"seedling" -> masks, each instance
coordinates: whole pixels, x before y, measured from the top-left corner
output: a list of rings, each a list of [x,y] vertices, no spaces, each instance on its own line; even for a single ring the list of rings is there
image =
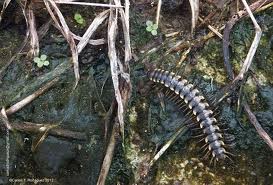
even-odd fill
[[[74,19],[77,23],[81,25],[85,25],[85,20],[82,16],[81,14],[77,13],[74,14]]]
[[[47,56],[43,54],[44,55],[39,56],[41,57],[35,57],[34,60],[35,64],[36,63],[39,68],[40,68],[44,66],[48,66],[49,65],[49,61],[45,59],[47,59]]]
[[[157,34],[158,25],[157,24],[153,24],[153,22],[151,21],[147,21],[146,24],[147,28],[146,26],[146,31],[151,32],[152,35],[156,36]]]

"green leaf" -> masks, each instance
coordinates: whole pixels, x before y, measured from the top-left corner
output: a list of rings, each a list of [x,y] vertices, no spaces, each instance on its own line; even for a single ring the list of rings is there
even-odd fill
[[[50,65],[49,64],[49,61],[44,61],[43,65],[46,66]]]
[[[147,22],[146,20],[146,25],[148,26],[152,26],[153,24],[153,22],[148,20]]]
[[[78,18],[77,23],[82,24],[84,24],[84,19],[79,19]]]
[[[82,14],[76,13],[74,15],[74,19],[75,19],[77,23],[83,25],[85,22],[84,18],[80,15]]]
[[[158,29],[158,25],[157,24],[153,24],[152,26],[153,30],[157,30]]]
[[[153,30],[152,29],[151,34],[155,36],[156,34],[157,36],[157,30]]]
[[[47,56],[43,54],[43,55],[40,56],[40,60],[41,60],[45,61],[47,58]]]
[[[38,64],[37,62],[37,65],[40,69],[43,65],[43,62],[39,62]]]
[[[39,63],[41,61],[39,57],[35,57],[34,60],[35,63]]]
[[[147,26],[146,29],[149,33],[150,32],[153,30],[151,26]]]
[[[83,19],[82,18],[81,14],[77,13],[74,14],[74,19],[78,22],[79,19]]]

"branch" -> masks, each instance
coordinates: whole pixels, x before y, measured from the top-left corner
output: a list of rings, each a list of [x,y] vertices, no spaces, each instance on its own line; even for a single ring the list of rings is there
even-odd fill
[[[23,123],[9,123],[11,128],[20,132],[23,132],[33,134],[37,134],[43,132],[44,132],[44,128],[50,124],[38,124],[29,122],[25,122]],[[59,128],[53,128],[49,130],[48,134],[53,136],[66,138],[71,139],[79,140],[84,141],[82,140],[87,140],[87,137],[85,133],[72,131],[70,130]],[[0,124],[0,128],[2,129],[6,129],[7,128],[6,124]],[[3,120],[4,122],[6,121],[4,120]]]
[[[118,121],[115,121],[112,131],[111,137],[107,149],[101,169],[99,177],[97,183],[97,185],[104,185],[105,183],[106,178],[108,174],[111,164],[113,156],[116,143],[116,141],[119,136],[119,125]]]
[[[248,104],[247,103],[243,103],[243,106],[248,115],[249,118],[251,123],[252,123],[260,136],[271,149],[272,151],[273,149],[273,142],[269,136],[259,123],[257,119],[256,120],[256,116],[252,113]]]

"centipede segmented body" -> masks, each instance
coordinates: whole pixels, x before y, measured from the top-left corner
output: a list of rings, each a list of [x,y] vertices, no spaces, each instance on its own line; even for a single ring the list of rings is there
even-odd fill
[[[191,111],[194,116],[194,126],[201,131],[201,135],[202,139],[200,141],[204,141],[205,145],[202,147],[206,152],[205,156],[207,157],[212,156],[211,163],[214,158],[217,162],[219,160],[223,160],[230,157],[231,153],[226,150],[228,144],[224,143],[225,138],[224,133],[220,128],[212,110],[211,110],[209,105],[198,89],[194,88],[194,86],[186,80],[181,77],[176,75],[172,72],[167,71],[159,69],[155,69],[155,70],[148,72],[148,76],[151,81],[161,84],[163,87],[174,93],[174,96],[186,105],[187,109]],[[234,140],[234,138],[230,137],[229,140]]]

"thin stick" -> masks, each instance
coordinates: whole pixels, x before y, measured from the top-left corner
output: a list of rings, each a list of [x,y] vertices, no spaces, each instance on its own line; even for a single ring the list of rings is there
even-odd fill
[[[236,88],[243,79],[245,74],[249,69],[250,66],[252,62],[258,46],[259,44],[262,33],[262,31],[260,27],[256,21],[255,18],[252,13],[250,8],[246,2],[245,0],[242,0],[246,10],[250,17],[254,25],[255,29],[255,36],[252,43],[242,67],[238,75],[234,78],[233,72],[229,60],[229,53],[227,49],[224,48],[228,45],[224,43],[223,51],[224,55],[224,62],[230,78],[234,80],[233,81],[225,87],[223,89],[219,94],[217,99],[217,104],[221,103],[220,102],[219,97],[220,95],[221,100],[223,99],[221,93],[222,95],[224,91],[225,96],[230,94],[232,90]],[[225,43],[228,38],[229,40],[229,35],[230,29],[231,29],[233,25],[230,27],[228,24],[225,26],[230,28],[224,31],[227,32],[228,30],[228,34],[224,32],[224,38],[223,41]]]
[[[97,40],[89,39],[88,44],[93,45],[95,46],[100,45],[106,44],[106,40],[103,38],[99,39],[95,39]],[[79,41],[82,40],[82,37],[79,36],[71,32],[72,35],[74,39]]]
[[[106,10],[102,12],[98,15],[96,17],[92,22],[86,31],[77,45],[78,54],[79,53],[81,53],[83,49],[84,49],[88,42],[89,42],[90,38],[97,29],[104,21],[108,16],[109,14],[109,10]]]
[[[257,9],[256,12],[259,12],[264,10],[272,6],[273,6],[273,2],[272,2],[268,4],[263,6],[262,7]]]
[[[76,2],[60,1],[55,1],[55,3],[60,4],[64,4],[77,5],[92,6],[101,7],[116,8],[122,8],[125,6],[118,5],[104,4],[100,3],[96,3],[80,2]]]
[[[9,130],[13,130],[13,128],[9,122],[6,112],[5,108],[3,107],[1,110],[0,118],[1,122],[3,122],[5,127]],[[2,125],[1,123],[0,126]]]
[[[259,123],[257,119],[256,120],[256,116],[252,113],[248,104],[247,103],[243,103],[243,106],[248,115],[249,118],[251,123],[252,123],[260,136],[271,149],[272,151],[273,149],[273,142],[272,140],[266,132]]]
[[[254,56],[256,52],[262,33],[262,31],[251,11],[246,1],[247,0],[242,0],[243,3],[254,25],[255,29],[255,36],[248,53],[243,65],[243,66],[239,74],[235,79],[235,81],[243,79],[244,75],[248,70],[252,62]]]
[[[105,155],[103,163],[101,169],[99,177],[97,183],[97,185],[104,185],[105,183],[106,178],[109,171],[113,156],[116,143],[116,140],[119,135],[119,125],[117,120],[114,124],[112,131],[112,132],[108,147],[107,148],[106,155]]]
[[[208,28],[220,38],[223,39],[223,35],[222,34],[218,32],[219,31],[210,25],[208,25]],[[198,17],[200,21],[205,21],[200,17]]]
[[[21,132],[33,134],[37,134],[43,132],[44,132],[44,128],[45,128],[51,124],[40,124],[28,122],[20,123],[10,123],[10,127],[7,127],[7,122],[4,122],[5,124],[6,125],[0,124],[0,127],[1,129],[8,128],[10,131],[12,127],[12,129]],[[72,131],[70,130],[59,128],[53,128],[49,130],[48,134],[53,136],[66,138],[70,139],[81,140],[87,140],[87,136],[85,133]]]
[[[13,105],[8,109],[7,108],[6,114],[9,115],[10,115],[18,111],[31,102],[42,94],[51,87],[57,82],[59,81],[59,78],[56,78],[54,79],[46,84],[46,85],[42,87],[36,91],[32,94],[28,96],[22,100]]]
[[[160,13],[162,4],[162,0],[158,0],[157,8],[156,21],[156,25],[159,25]]]
[[[172,144],[175,140],[176,142],[176,140],[180,134],[183,134],[187,132],[185,131],[189,130],[184,126],[183,126],[177,130],[172,136],[164,145],[160,150],[154,157],[149,164],[149,167],[151,167],[165,152]]]
[[[245,10],[245,9],[238,12],[234,15],[233,15],[231,19],[226,23],[224,32],[223,37],[223,47],[224,63],[226,70],[228,74],[229,79],[232,80],[234,79],[234,75],[230,61],[229,47],[229,43],[228,42],[230,39],[230,34],[231,30],[238,20],[247,15],[248,15],[248,11]],[[254,11],[265,3],[269,3],[269,2],[273,1],[273,0],[261,0],[254,2],[250,7],[250,8],[253,12]]]

